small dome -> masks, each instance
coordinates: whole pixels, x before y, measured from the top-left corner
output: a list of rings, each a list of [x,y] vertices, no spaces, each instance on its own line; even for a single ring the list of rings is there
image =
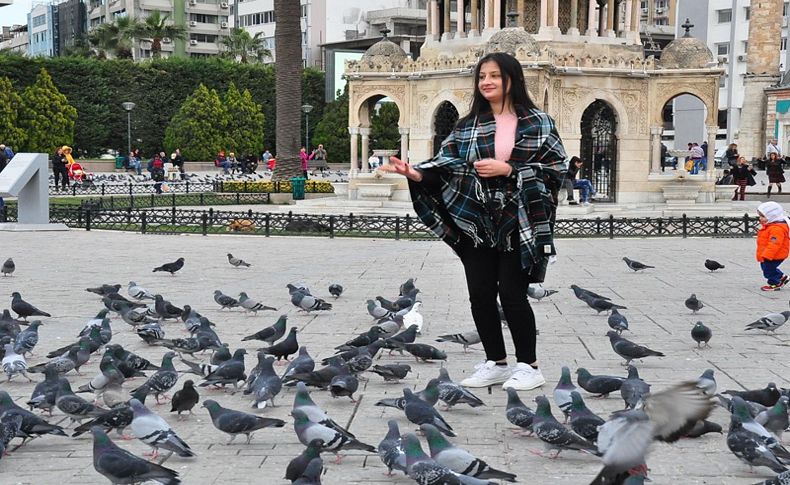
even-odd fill
[[[515,56],[518,49],[525,48],[531,52],[538,52],[538,46],[533,37],[523,28],[513,27],[503,29],[494,34],[485,45],[484,54],[496,52],[503,52]]]
[[[662,53],[659,61],[661,68],[668,69],[697,69],[707,67],[709,63],[714,61],[713,54],[704,42],[694,37],[686,36],[675,40],[669,43]]]
[[[363,55],[361,61],[374,62],[378,60],[387,59],[393,64],[404,61],[408,56],[404,50],[398,45],[384,37],[378,42],[371,46]]]

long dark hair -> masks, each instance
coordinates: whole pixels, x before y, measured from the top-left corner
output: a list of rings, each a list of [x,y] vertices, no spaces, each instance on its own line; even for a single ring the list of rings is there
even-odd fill
[[[469,113],[458,122],[461,123],[491,111],[491,107],[489,101],[485,99],[479,88],[479,78],[482,65],[488,62],[495,62],[499,67],[501,73],[505,95],[509,97],[511,102],[514,107],[518,105],[526,109],[537,109],[528,94],[522,67],[517,59],[510,54],[497,52],[485,55],[478,62],[474,72],[474,93]]]

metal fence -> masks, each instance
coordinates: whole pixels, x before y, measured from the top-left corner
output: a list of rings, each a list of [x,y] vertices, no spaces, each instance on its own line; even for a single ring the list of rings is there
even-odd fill
[[[50,221],[63,223],[74,228],[130,231],[143,233],[174,234],[190,233],[203,235],[233,232],[243,234],[268,236],[281,235],[299,235],[329,237],[366,237],[420,240],[435,239],[435,235],[417,219],[409,216],[311,215],[285,213],[264,213],[249,211],[235,211],[180,209],[174,205],[164,208],[72,206],[58,205],[50,208]],[[758,219],[745,214],[741,217],[712,217],[626,218],[562,219],[556,221],[555,234],[556,238],[685,237],[754,237],[759,226]],[[0,213],[0,221],[16,222],[16,206],[5,206]],[[233,197],[254,195],[250,194],[227,194]]]
[[[67,190],[59,190],[57,186],[51,184],[48,189],[50,196],[59,196],[69,195],[73,196],[82,195],[124,195],[147,194],[155,192],[154,186],[155,182],[150,182],[106,183],[94,183],[90,182],[82,183],[75,183],[69,186]],[[192,182],[188,181],[166,181],[168,192],[183,193],[210,192],[219,192],[217,182]]]

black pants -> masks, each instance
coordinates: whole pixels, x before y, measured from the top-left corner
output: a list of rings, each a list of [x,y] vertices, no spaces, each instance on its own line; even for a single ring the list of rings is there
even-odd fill
[[[536,327],[534,313],[527,299],[528,273],[522,270],[517,235],[513,234],[514,242],[512,251],[502,252],[494,248],[474,247],[471,241],[465,237],[456,249],[464,265],[473,319],[486,353],[486,360],[497,361],[505,359],[507,355],[503,335],[502,325],[497,307],[497,294],[501,303],[515,347],[517,362],[531,364],[536,361]]]
[[[62,176],[62,186],[64,190],[68,188],[68,169],[64,166],[54,166],[53,169],[54,179],[54,183],[56,190],[59,184],[59,180]]]

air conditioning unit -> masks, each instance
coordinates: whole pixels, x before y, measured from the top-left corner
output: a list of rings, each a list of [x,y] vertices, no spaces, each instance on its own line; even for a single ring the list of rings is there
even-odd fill
[[[170,44],[172,42],[170,38],[168,37],[163,37],[162,39],[162,43],[166,44]]]
[[[197,0],[189,0],[189,5],[193,6],[197,5]]]
[[[221,28],[225,29],[228,28],[228,22],[226,21],[224,21],[220,23]]]
[[[196,40],[190,40],[190,45],[192,46],[196,46],[198,45],[198,41]]]
[[[744,54],[745,55],[739,55],[737,58],[738,61],[741,62],[747,62],[748,58],[748,56]]]
[[[225,9],[229,8],[229,4],[226,2],[221,2],[220,5],[221,8]]]
[[[189,24],[191,27],[195,27],[197,26],[197,22],[195,21],[190,21]]]
[[[719,63],[724,64],[728,63],[728,56],[718,56],[717,60],[718,62]]]

